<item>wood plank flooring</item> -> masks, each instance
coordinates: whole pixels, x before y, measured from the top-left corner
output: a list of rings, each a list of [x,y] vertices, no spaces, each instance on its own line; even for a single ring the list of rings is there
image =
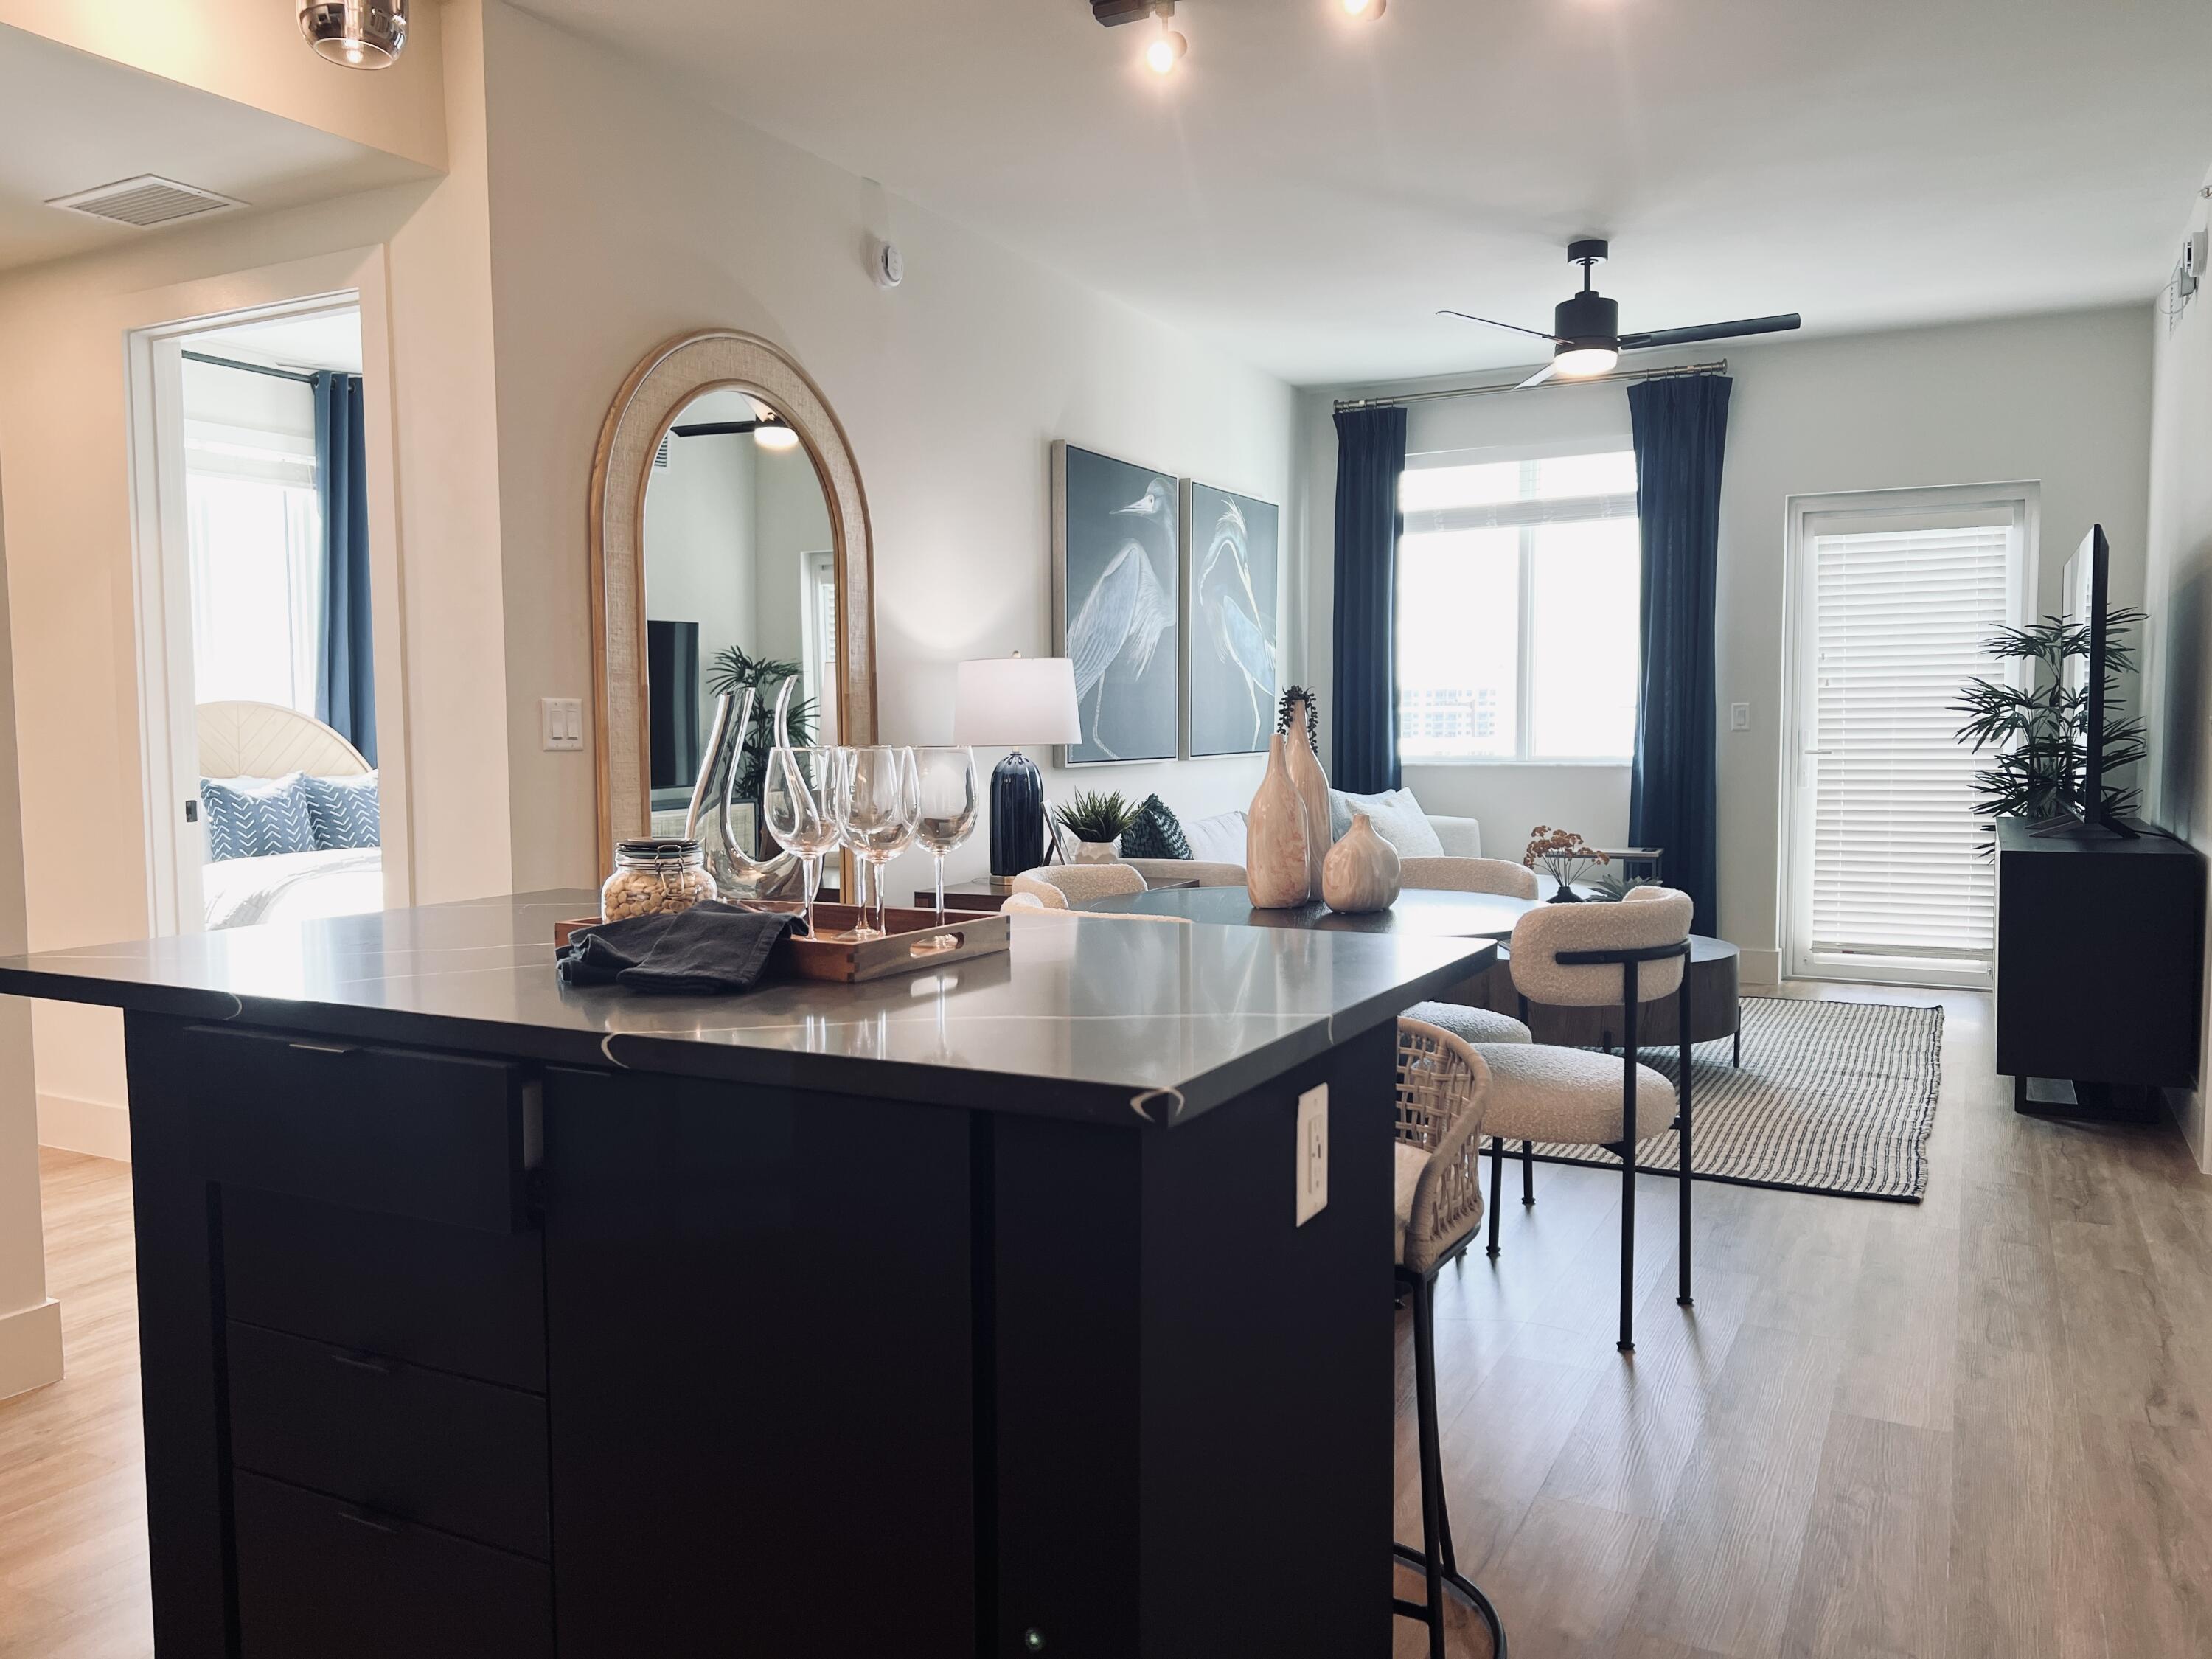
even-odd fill
[[[1875,1000],[1943,1000],[1948,1013],[1929,1194],[1917,1207],[1698,1184],[1697,1308],[1674,1307],[1671,1181],[1649,1180],[1639,1203],[1638,1353],[1625,1362],[1611,1348],[1619,1178],[1599,1171],[1540,1165],[1535,1208],[1524,1210],[1509,1178],[1499,1262],[1476,1256],[1445,1276],[1437,1297],[1443,1435],[1460,1561],[1501,1607],[1516,1659],[1897,1659],[1897,1656],[2141,1659],[2212,1654],[2212,1191],[2172,1130],[2095,1130],[2016,1118],[1992,1063],[1988,1000],[1970,994],[1867,994]],[[149,1654],[127,1167],[51,1152],[42,1158],[51,1285],[64,1305],[67,1379],[0,1407],[0,1659],[141,1659]],[[1399,1536],[1417,1540],[1408,1320],[1401,1318]],[[1480,1628],[1455,1614],[1455,1659],[1488,1659]],[[1397,1620],[1396,1653],[1425,1652],[1419,1628]]]

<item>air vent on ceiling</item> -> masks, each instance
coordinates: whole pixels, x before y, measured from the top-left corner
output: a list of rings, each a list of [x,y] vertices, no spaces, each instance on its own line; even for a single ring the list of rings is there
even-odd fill
[[[49,199],[48,205],[139,228],[148,228],[246,204],[217,193],[150,174],[131,178],[80,192]]]

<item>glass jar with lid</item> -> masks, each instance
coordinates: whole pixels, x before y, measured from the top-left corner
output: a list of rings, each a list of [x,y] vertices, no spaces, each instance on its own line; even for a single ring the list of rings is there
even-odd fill
[[[714,884],[705,869],[702,843],[696,839],[664,838],[621,841],[617,846],[616,868],[602,887],[601,920],[612,922],[641,915],[677,913],[717,896]]]

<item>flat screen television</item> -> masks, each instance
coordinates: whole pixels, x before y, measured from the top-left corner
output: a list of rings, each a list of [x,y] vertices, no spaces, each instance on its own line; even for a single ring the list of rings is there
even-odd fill
[[[2107,631],[2109,544],[2100,524],[2093,526],[2063,569],[2062,609],[2068,620],[2087,628],[2088,648],[2085,655],[2068,658],[2065,673],[2067,688],[2083,698],[2081,769],[2073,805],[2073,817],[2053,828],[2061,835],[2070,830],[2100,830],[2132,839],[2136,830],[2106,811],[2104,787],[2104,744],[2107,720],[2107,667],[2105,646]]]
[[[689,791],[695,783],[702,757],[699,629],[696,621],[647,621],[649,776],[653,791]]]

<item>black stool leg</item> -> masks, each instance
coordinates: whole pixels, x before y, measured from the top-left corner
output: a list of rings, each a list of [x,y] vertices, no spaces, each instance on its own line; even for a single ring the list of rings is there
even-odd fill
[[[1678,997],[1680,1024],[1678,1041],[1678,1305],[1692,1306],[1692,1060],[1690,973],[1686,961]]]
[[[1522,1174],[1522,1202],[1525,1206],[1532,1206],[1535,1201],[1533,1187],[1533,1143],[1524,1139],[1521,1144]]]
[[[1499,1255],[1499,1215],[1502,1188],[1502,1166],[1504,1152],[1503,1139],[1493,1136],[1491,1139],[1492,1166],[1486,1254],[1492,1260]]]
[[[1435,1393],[1432,1291],[1431,1281],[1425,1279],[1413,1293],[1417,1410],[1423,1522],[1424,1563],[1426,1582],[1426,1618],[1431,1659],[1446,1659],[1440,1533],[1443,1504],[1439,1435]]]
[[[1633,1352],[1633,1322],[1638,1060],[1638,1013],[1637,964],[1632,961],[1624,964],[1624,1027],[1622,1052],[1624,1061],[1624,1133],[1620,1150],[1624,1170],[1618,1351]]]

